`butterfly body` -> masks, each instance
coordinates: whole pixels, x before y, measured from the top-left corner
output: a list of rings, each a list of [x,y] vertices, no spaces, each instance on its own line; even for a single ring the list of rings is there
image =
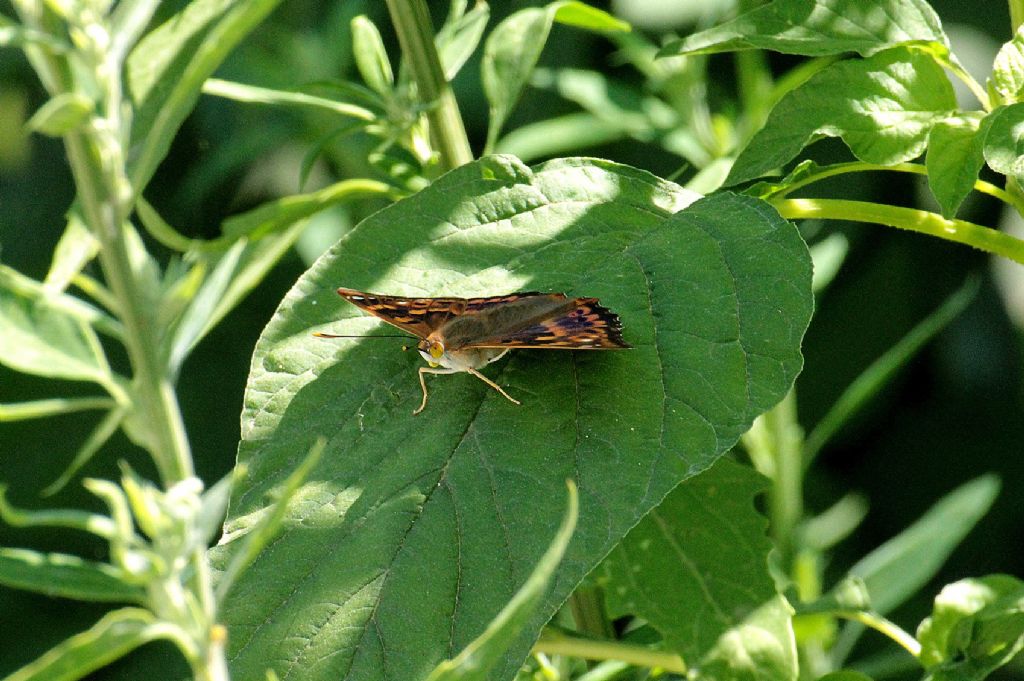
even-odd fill
[[[630,347],[622,338],[620,321],[615,313],[600,305],[596,298],[568,298],[565,294],[530,292],[479,298],[413,298],[374,294],[340,287],[337,292],[349,302],[392,325],[417,337],[417,349],[430,366],[418,369],[424,398],[416,414],[426,406],[427,396],[424,373],[445,374],[465,372],[475,375],[514,403],[520,404],[499,386],[478,371],[514,348],[585,350],[621,349]],[[331,334],[316,334],[327,338]]]

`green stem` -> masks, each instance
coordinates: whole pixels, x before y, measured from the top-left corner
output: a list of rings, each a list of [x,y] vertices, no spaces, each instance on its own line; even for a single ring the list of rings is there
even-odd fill
[[[117,303],[117,308],[125,329],[124,342],[133,368],[139,411],[149,431],[151,452],[165,487],[193,474],[190,452],[178,403],[161,361],[156,331],[141,292],[143,288],[136,284],[124,236],[122,211],[117,198],[103,180],[103,173],[90,150],[90,142],[83,133],[73,132],[65,137],[68,159],[75,179],[83,214],[100,243],[99,258],[107,284]]]
[[[85,125],[65,135],[64,141],[83,217],[100,243],[99,260],[125,330],[124,341],[134,373],[138,412],[150,435],[150,452],[166,486],[193,474],[191,457],[178,404],[161,361],[156,331],[148,314],[149,307],[136,283],[124,235],[124,225],[127,218],[127,198],[131,193],[126,180],[122,141],[112,136],[122,129],[121,64],[110,56],[90,53],[89,58],[97,60],[97,71],[106,74],[99,84],[104,89],[95,114],[103,125]],[[65,75],[64,64],[54,56],[42,54],[32,61],[43,82],[70,89],[75,86]]]
[[[409,68],[418,89],[418,98],[428,107],[426,112],[433,144],[440,154],[441,167],[446,171],[473,161],[473,156],[454,94],[444,75],[434,42],[432,26],[427,5],[423,0],[386,0],[403,54],[403,61]]]
[[[784,199],[786,200],[770,200],[782,216],[788,219],[806,219],[813,218],[875,223],[922,233],[971,246],[990,253],[1003,256],[1024,265],[1024,241],[987,227],[956,219],[946,219],[937,214],[928,211],[857,201],[833,199]]]
[[[856,621],[887,636],[909,652],[915,658],[919,657],[921,650],[921,644],[912,636],[897,625],[878,614],[867,611],[854,610],[852,611],[840,611],[834,612],[837,616]]]
[[[677,654],[662,651],[652,650],[648,648],[614,641],[601,641],[549,634],[545,633],[533,648],[533,652],[556,655],[562,655],[594,660],[618,660],[642,667],[663,669],[667,671],[685,675],[687,671],[686,664]]]
[[[795,395],[791,390],[777,406],[763,415],[764,425],[772,451],[773,469],[772,484],[770,495],[771,530],[776,547],[787,569],[792,564],[795,553],[795,530],[803,515],[802,483],[803,471],[801,448],[802,438],[797,420]]]
[[[911,163],[903,163],[890,166],[886,166],[857,161],[831,165],[824,167],[805,177],[784,187],[771,195],[770,199],[780,199],[803,187],[833,176],[841,175],[845,173],[879,171],[902,172],[923,175],[929,174],[927,168],[923,165]],[[983,180],[976,180],[974,184],[974,190],[989,195],[1013,207],[1019,213],[1024,215],[1024,198]]]

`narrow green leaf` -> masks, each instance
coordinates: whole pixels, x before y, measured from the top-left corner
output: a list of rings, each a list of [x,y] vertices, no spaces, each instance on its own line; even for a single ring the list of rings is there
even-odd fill
[[[983,150],[990,119],[984,117],[983,112],[966,112],[938,122],[931,130],[926,157],[929,187],[942,209],[942,215],[947,218],[954,217],[960,205],[972,190],[984,163]]]
[[[679,485],[628,534],[605,560],[598,583],[604,588],[609,617],[637,615],[659,630],[665,637],[667,645],[685,660],[696,660],[709,651],[725,631],[740,624],[752,611],[773,597],[776,589],[768,571],[767,557],[772,545],[766,533],[768,521],[754,509],[754,498],[766,489],[765,479],[747,467],[722,458],[710,470]]]
[[[218,0],[197,0],[186,4],[143,38],[130,53],[126,67],[126,81],[134,109],[132,124],[130,158],[130,176],[132,187],[137,194],[142,192],[156,168],[166,154],[178,128],[192,109],[204,82],[243,38],[276,7],[280,0],[244,0],[228,3]]]
[[[841,670],[832,672],[819,677],[818,681],[873,681],[872,677],[859,671],[853,670]]]
[[[94,534],[104,539],[110,539],[116,535],[116,528],[110,517],[97,514],[74,510],[53,510],[31,511],[15,508],[8,503],[6,497],[6,486],[0,483],[0,519],[14,527],[56,527],[80,530]]]
[[[555,14],[554,19],[559,23],[596,32],[628,32],[632,29],[628,23],[600,9],[576,0],[560,0],[548,6],[554,9]]]
[[[230,497],[231,475],[227,474],[202,494],[202,506],[196,517],[196,532],[199,542],[204,546],[208,546],[220,533]]]
[[[810,248],[810,252],[814,266],[814,273],[812,287],[815,294],[827,288],[837,274],[845,260],[849,247],[849,243],[846,237],[839,233],[833,233],[823,240],[813,244]]]
[[[88,630],[72,637],[50,650],[35,661],[6,677],[5,681],[74,681],[122,657],[142,645],[155,639],[168,637],[167,627],[161,627],[154,616],[147,611],[139,608],[123,608],[107,614]]]
[[[490,157],[463,166],[359,224],[306,272],[285,299],[256,346],[245,401],[239,463],[224,541],[229,544],[269,510],[267,495],[293,472],[297,456],[320,435],[329,438],[325,454],[290,510],[281,534],[241,576],[222,610],[225,623],[240,633],[231,639],[234,676],[255,677],[271,666],[281,676],[298,669],[311,681],[346,675],[369,679],[421,679],[443,660],[478,637],[524,582],[547,547],[549,532],[563,517],[557,503],[566,478],[576,479],[580,493],[580,525],[549,593],[493,675],[510,675],[519,667],[543,623],[602,557],[680,481],[710,466],[768,408],[786,394],[800,366],[799,344],[812,307],[809,258],[796,230],[763,202],[725,192],[702,200],[643,171],[595,159],[559,159],[530,170],[513,157]],[[478,296],[534,289],[597,297],[621,316],[632,350],[617,352],[518,352],[485,370],[523,404],[516,407],[471,375],[430,377],[430,403],[420,416],[410,414],[420,401],[419,358],[386,339],[326,340],[310,336],[313,331],[366,334],[381,325],[336,296],[338,285],[392,294]]]
[[[183,361],[198,342],[212,327],[213,313],[225,294],[238,267],[241,256],[250,244],[247,239],[241,239],[218,258],[209,276],[204,279],[197,293],[191,299],[186,309],[175,327],[168,354],[168,365],[172,374],[176,375]]]
[[[699,665],[701,678],[710,681],[795,681],[798,673],[798,664],[795,639],[792,626],[792,609],[782,596],[776,596],[745,619],[743,623],[724,633],[710,652],[704,658]]]
[[[805,467],[811,463],[826,443],[878,393],[896,374],[911,359],[933,338],[966,309],[977,293],[979,286],[978,280],[972,277],[956,292],[949,297],[941,306],[920,322],[905,336],[868,367],[839,397],[806,438],[804,446]]]
[[[35,375],[72,380],[93,381],[107,386],[114,380],[96,334],[87,322],[68,311],[73,306],[65,303],[63,294],[46,292],[41,285],[4,266],[0,266],[0,363],[14,370]]]
[[[93,430],[77,452],[72,461],[55,481],[42,490],[41,494],[46,497],[57,493],[69,482],[73,479],[74,475],[85,466],[117,430],[125,418],[126,408],[119,407],[111,409],[108,413]]]
[[[478,2],[468,13],[462,14],[456,19],[446,22],[435,37],[435,42],[445,78],[450,81],[454,79],[465,63],[477,48],[485,30],[490,16],[490,8],[485,2]]]
[[[590,113],[581,112],[548,118],[516,128],[503,137],[497,142],[496,151],[517,156],[526,161],[544,157],[557,156],[620,140],[626,137],[626,133],[618,123],[605,121]]]
[[[303,484],[322,456],[325,446],[325,440],[319,437],[312,445],[303,461],[295,468],[284,482],[273,503],[245,536],[241,538],[225,568],[220,575],[217,587],[217,602],[222,602],[242,573],[278,533],[286,517],[289,503],[295,498]]]
[[[66,227],[55,249],[51,264],[44,283],[46,287],[56,291],[64,291],[73,279],[98,253],[99,243],[81,219],[76,210],[70,212]]]
[[[1024,582],[1007,575],[993,575],[977,579],[966,579],[946,586],[936,598],[932,615],[922,622],[918,630],[918,638],[922,645],[920,660],[928,671],[925,679],[932,681],[979,681],[1014,658],[1024,647]]]
[[[501,129],[519,98],[535,67],[546,42],[554,20],[581,28],[598,31],[628,30],[628,25],[601,11],[578,2],[565,0],[549,4],[544,8],[529,8],[515,12],[497,25],[486,39],[481,67],[483,88],[488,100],[490,115],[486,148],[493,149]]]
[[[983,153],[988,165],[997,172],[1015,179],[1018,183],[1024,186],[1024,102],[997,108],[987,116],[988,131],[985,136]]]
[[[34,551],[0,547],[0,583],[8,587],[42,594],[47,596],[99,602],[143,603],[146,597],[145,591],[142,587],[125,582],[117,569],[107,564],[84,560],[76,556],[54,553],[41,553]]]
[[[64,42],[51,35],[31,29],[26,28],[7,18],[0,16],[0,47],[12,47],[23,48],[27,46],[35,46],[42,47],[54,54],[62,54],[70,51],[70,47]]]
[[[906,42],[933,41],[948,45],[948,39],[934,10],[925,0],[776,0],[745,13],[730,21],[667,44],[659,53],[661,57],[688,54],[704,54],[751,49],[764,49],[809,56],[837,55],[852,52],[865,56]]]
[[[25,402],[0,404],[0,422],[9,422],[33,419],[87,410],[108,410],[117,404],[111,399],[104,397],[84,397],[82,398],[58,398],[38,400]]]
[[[380,34],[375,24],[364,15],[358,15],[351,20],[350,24],[352,35],[352,47],[356,65],[364,82],[373,90],[379,94],[386,97],[391,95],[394,84],[394,76],[389,59]]]
[[[868,589],[873,610],[885,614],[905,601],[932,578],[955,548],[988,510],[995,499],[1000,486],[998,478],[990,475],[980,477],[959,487],[945,496],[912,525],[859,561],[849,570],[849,574],[861,578]]]
[[[232,216],[225,220],[222,226],[223,235],[231,240],[244,236],[257,239],[279,230],[283,230],[299,220],[343,201],[367,197],[389,196],[393,191],[391,187],[383,183],[370,180],[342,180],[322,189],[305,194],[289,196],[265,203],[244,213]]]
[[[439,664],[428,677],[426,681],[484,681],[492,677],[490,673],[500,662],[501,657],[514,642],[538,606],[550,585],[572,537],[578,517],[578,493],[574,483],[568,482],[568,506],[562,521],[551,543],[523,585],[481,635],[473,641],[454,658]]]
[[[1024,97],[1024,25],[1017,29],[1012,39],[1004,44],[999,51],[994,61],[992,71],[987,82],[987,89],[993,106],[1016,104]]]
[[[93,111],[93,102],[82,94],[69,92],[59,94],[55,96],[40,107],[26,123],[27,129],[52,137],[59,137],[70,132],[80,126]]]
[[[377,120],[377,115],[369,109],[348,103],[298,92],[277,90],[210,78],[203,85],[202,90],[204,94],[222,97],[241,102],[286,106],[299,106],[325,110],[333,113],[358,119],[360,125]]]
[[[775,106],[765,124],[738,157],[726,184],[734,184],[756,178],[788,162],[805,146],[822,137],[841,137],[857,158],[868,163],[891,165],[912,159],[924,152],[931,127],[951,115],[957,107],[952,86],[941,67],[923,51],[907,48],[892,48],[868,58],[840,62],[823,70],[789,93]]]

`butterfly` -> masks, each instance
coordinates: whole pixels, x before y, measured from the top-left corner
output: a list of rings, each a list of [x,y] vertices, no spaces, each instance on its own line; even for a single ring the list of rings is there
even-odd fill
[[[465,372],[477,377],[513,403],[521,404],[501,387],[478,370],[499,359],[513,348],[580,350],[601,350],[624,349],[632,347],[623,340],[621,322],[615,313],[600,304],[597,298],[570,298],[562,293],[522,292],[499,296],[472,298],[414,298],[376,294],[340,287],[336,292],[350,303],[419,339],[416,347],[429,366],[419,368],[418,374],[423,396],[421,404],[412,414],[419,414],[426,407],[428,395],[424,374],[450,374]],[[317,337],[332,338],[343,337],[324,333],[314,333]]]

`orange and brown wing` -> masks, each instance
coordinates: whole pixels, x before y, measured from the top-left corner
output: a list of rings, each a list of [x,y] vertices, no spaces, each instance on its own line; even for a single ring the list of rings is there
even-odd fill
[[[534,320],[521,328],[513,329],[500,335],[466,343],[463,347],[494,348],[524,348],[581,350],[590,349],[622,349],[632,347],[623,340],[621,321],[615,313],[600,304],[597,298],[580,298],[566,302],[566,306],[546,318]]]
[[[472,298],[422,298],[381,295],[345,288],[340,288],[336,291],[346,300],[369,313],[402,330],[424,339],[454,317],[477,314],[495,307],[528,297],[539,296],[552,296],[563,299],[563,294],[545,294],[534,292],[518,293],[500,296]]]

